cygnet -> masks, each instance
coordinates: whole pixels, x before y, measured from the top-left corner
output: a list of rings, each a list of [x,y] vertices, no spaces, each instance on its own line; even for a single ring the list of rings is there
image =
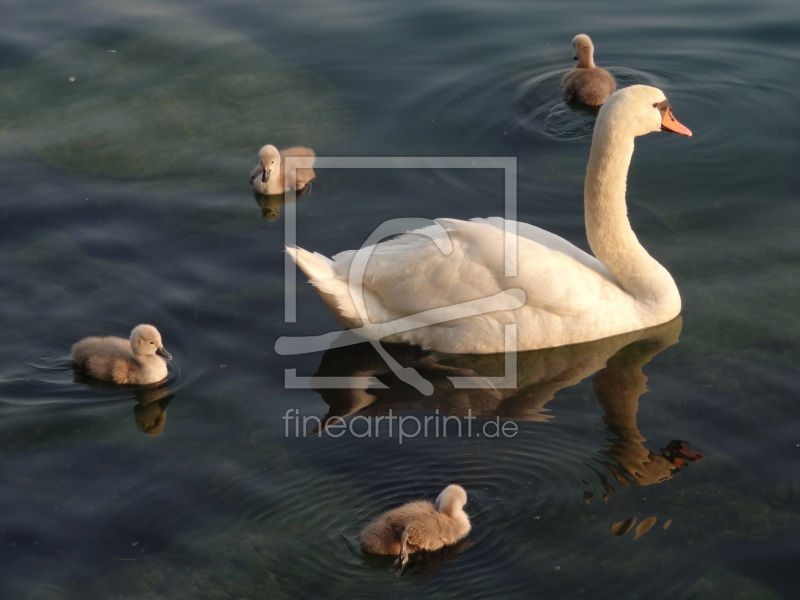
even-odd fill
[[[579,103],[590,106],[601,106],[616,89],[616,83],[614,77],[606,70],[596,66],[593,60],[594,46],[589,36],[585,34],[578,34],[573,39],[574,58],[579,63],[562,78],[563,97],[567,103]]]
[[[428,501],[414,501],[388,511],[365,527],[360,534],[361,549],[368,553],[398,555],[395,565],[399,566],[398,575],[407,562],[409,554],[421,550],[436,550],[455,543],[466,536],[471,528],[469,518],[462,508],[467,502],[467,492],[459,485],[450,484],[440,493],[434,504]]]
[[[154,326],[147,324],[140,324],[133,329],[129,339],[111,336],[93,337],[84,338],[73,345],[71,351],[71,359],[83,372],[94,378],[122,384],[151,384],[164,380],[168,373],[166,360],[171,360],[172,356],[163,346],[160,333]]]
[[[310,190],[312,180],[316,177],[313,167],[316,156],[312,149],[300,146],[291,147],[280,151],[273,145],[268,144],[262,147],[259,152],[259,162],[253,170],[249,181],[255,191],[264,195],[283,194],[287,191],[294,189],[301,193]],[[288,157],[292,159],[287,169],[285,164]]]

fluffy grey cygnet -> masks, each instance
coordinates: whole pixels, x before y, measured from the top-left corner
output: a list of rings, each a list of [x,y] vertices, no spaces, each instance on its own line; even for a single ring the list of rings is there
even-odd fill
[[[563,98],[569,103],[579,103],[590,106],[601,106],[616,89],[616,83],[614,77],[606,70],[595,65],[593,58],[594,46],[589,36],[585,34],[578,34],[573,39],[574,58],[579,63],[562,78]]]
[[[388,511],[369,524],[361,531],[360,538],[362,550],[369,553],[393,555],[398,555],[396,564],[401,572],[408,559],[408,554],[421,550],[435,550],[456,543],[467,535],[471,528],[469,518],[463,508],[467,501],[466,491],[460,485],[450,484],[440,493],[434,504],[428,501],[414,501]]]
[[[168,373],[166,360],[173,359],[163,345],[160,333],[154,326],[147,324],[140,324],[133,329],[129,339],[111,336],[93,337],[84,338],[73,345],[71,351],[71,359],[83,372],[94,378],[121,384],[151,384],[164,380]]]
[[[313,167],[316,156],[312,149],[300,146],[291,147],[280,151],[273,145],[268,144],[262,147],[259,152],[259,162],[252,171],[249,181],[255,191],[264,195],[283,194],[287,191],[294,189],[301,193],[309,190],[312,181],[316,176]],[[285,163],[287,158],[291,158],[288,170]]]

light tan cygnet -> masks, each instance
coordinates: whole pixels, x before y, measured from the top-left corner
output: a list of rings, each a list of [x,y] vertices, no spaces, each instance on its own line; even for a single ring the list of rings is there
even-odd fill
[[[616,89],[616,83],[614,78],[607,70],[597,67],[593,60],[594,45],[587,34],[578,34],[573,39],[574,58],[579,63],[562,78],[563,97],[567,103],[579,103],[591,106],[601,106]]]
[[[166,361],[173,358],[164,348],[160,334],[154,326],[146,324],[140,324],[133,329],[129,339],[110,336],[84,338],[73,345],[71,351],[71,359],[83,372],[94,378],[122,384],[149,384],[158,382],[166,378],[168,373]]]
[[[471,528],[469,518],[462,508],[467,502],[467,492],[459,485],[450,484],[440,493],[434,504],[428,501],[414,501],[388,511],[365,527],[361,532],[360,539],[362,550],[368,553],[398,555],[397,563],[401,572],[408,559],[408,554],[421,550],[436,550],[455,543],[467,535]]]
[[[255,191],[264,195],[284,194],[286,191],[294,189],[301,193],[309,190],[312,181],[316,176],[313,167],[316,156],[312,149],[300,146],[291,147],[280,151],[274,146],[269,144],[262,147],[259,152],[259,162],[253,170],[249,181]],[[292,159],[287,169],[286,162],[287,157]]]

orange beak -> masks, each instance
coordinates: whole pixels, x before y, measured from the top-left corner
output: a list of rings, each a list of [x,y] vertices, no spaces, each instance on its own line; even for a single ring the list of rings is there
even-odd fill
[[[673,115],[670,107],[667,107],[664,111],[661,125],[662,131],[668,131],[690,137],[692,136],[692,132],[685,126],[676,120]]]

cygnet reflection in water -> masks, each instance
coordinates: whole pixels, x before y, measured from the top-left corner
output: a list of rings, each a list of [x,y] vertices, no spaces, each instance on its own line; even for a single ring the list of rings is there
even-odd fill
[[[674,440],[657,453],[644,447],[645,437],[639,432],[636,419],[639,396],[646,391],[646,377],[641,370],[655,355],[677,342],[683,321],[679,317],[665,325],[584,344],[518,353],[516,357],[517,382],[514,388],[490,387],[491,377],[501,374],[506,366],[506,355],[443,355],[439,357],[405,345],[388,345],[384,347],[401,366],[414,368],[434,386],[433,394],[427,396],[402,381],[386,364],[369,343],[327,351],[313,380],[315,389],[329,406],[328,414],[312,423],[321,425],[308,433],[320,434],[327,428],[352,415],[376,417],[408,411],[439,410],[442,414],[463,417],[499,418],[520,421],[545,421],[551,418],[546,405],[561,390],[575,385],[593,375],[593,385],[604,414],[603,419],[608,429],[616,435],[600,453],[611,461],[601,461],[619,483],[626,485],[647,485],[664,481],[702,456],[686,448],[686,442]],[[330,377],[357,378],[374,384],[335,389],[324,387]],[[462,377],[470,377],[472,382],[481,383],[484,387],[456,387],[453,382]],[[605,488],[610,479],[600,476]]]
[[[146,436],[155,437],[161,435],[165,428],[167,416],[167,407],[176,395],[163,383],[161,384],[151,384],[134,388],[130,390],[136,403],[133,408],[133,412],[137,429]],[[79,370],[74,370],[73,382],[95,387],[113,390],[120,390],[119,386],[111,382],[94,378]],[[126,415],[125,420],[129,420]]]
[[[168,389],[162,388],[152,388],[154,389],[138,390],[135,393],[137,402],[133,410],[137,428],[146,435],[151,437],[155,437],[162,434],[165,427],[167,416],[167,407],[174,396]]]
[[[287,199],[285,195],[264,195],[254,191],[254,199],[256,203],[260,207],[262,216],[267,222],[273,222],[277,221],[281,218],[283,208],[287,203]],[[290,199],[289,203],[297,201],[305,192],[296,194],[294,198]]]

